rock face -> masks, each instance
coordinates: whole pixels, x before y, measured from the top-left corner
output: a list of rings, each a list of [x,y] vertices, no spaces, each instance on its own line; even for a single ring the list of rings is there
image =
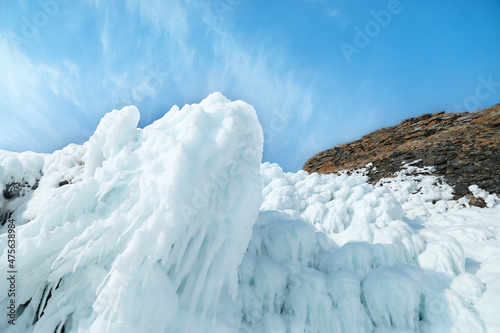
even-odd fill
[[[370,170],[368,174],[372,183],[376,183],[379,179],[392,176],[395,172],[400,170],[402,165],[417,160],[421,160],[416,166],[435,166],[437,175],[442,175],[449,184],[454,186],[456,198],[469,194],[468,186],[475,184],[486,191],[500,195],[500,103],[483,111],[471,113],[447,113],[443,111],[432,114],[427,114],[405,120],[396,126],[383,128],[370,133],[358,140],[340,145],[319,153],[305,162],[304,169],[309,172],[332,173],[343,170],[359,169],[371,162],[375,168]]]

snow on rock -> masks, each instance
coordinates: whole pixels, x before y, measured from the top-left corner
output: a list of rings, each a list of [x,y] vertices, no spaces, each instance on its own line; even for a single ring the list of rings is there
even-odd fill
[[[490,194],[486,191],[481,189],[476,185],[472,185],[468,187],[470,191],[476,198],[480,198],[484,200],[488,208],[489,207],[493,207],[497,201],[500,201],[500,198],[495,194]]]
[[[396,172],[395,177],[381,179],[377,185],[389,189],[391,193],[403,208],[408,218],[413,219],[443,213],[449,210],[461,209],[461,204],[453,199],[453,187],[444,182],[442,177],[433,175],[434,167],[428,167],[419,168],[413,165],[421,160],[417,160],[403,165],[401,171]]]
[[[254,109],[242,101],[232,102],[216,92],[199,104],[187,105],[181,109],[174,107],[162,118],[144,129],[138,129],[139,112],[134,106],[110,112],[101,121],[94,135],[83,146],[71,145],[51,155],[0,153],[0,180],[4,183],[13,180],[32,182],[40,178],[39,186],[25,206],[16,210],[13,216],[17,224],[18,304],[24,304],[18,310],[16,327],[0,322],[2,332],[60,332],[63,328],[67,332],[166,332],[220,331],[227,323],[218,323],[214,318],[219,303],[234,302],[238,291],[237,269],[246,250],[261,202],[259,169],[262,156],[263,134]],[[0,240],[2,255],[0,267],[5,273],[7,238],[4,228]],[[2,286],[0,304],[4,309],[8,301]]]

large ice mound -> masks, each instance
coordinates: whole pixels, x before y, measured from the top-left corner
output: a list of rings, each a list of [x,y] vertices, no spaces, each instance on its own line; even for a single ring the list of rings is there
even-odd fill
[[[196,332],[212,323],[221,297],[237,297],[238,278],[237,269],[246,250],[261,203],[261,191],[259,174],[263,145],[262,130],[253,107],[241,101],[231,102],[219,93],[214,93],[199,104],[187,105],[180,109],[175,106],[162,118],[143,129],[138,129],[139,111],[134,107],[128,107],[108,113],[100,123],[94,135],[83,146],[71,145],[51,155],[0,153],[0,185],[14,183],[32,185],[39,179],[38,189],[26,197],[18,196],[16,207],[1,207],[13,212],[12,217],[21,225],[17,229],[17,303],[21,305],[15,327],[0,322],[1,332],[60,332],[64,326],[65,332]],[[6,272],[6,236],[4,232],[0,242],[3,254],[0,266],[1,272]],[[0,303],[4,310],[7,305],[6,292],[2,287]]]

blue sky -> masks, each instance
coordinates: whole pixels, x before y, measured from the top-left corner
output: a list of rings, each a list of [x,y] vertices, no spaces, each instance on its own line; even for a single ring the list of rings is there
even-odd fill
[[[220,91],[232,100],[241,99],[255,106],[265,132],[264,161],[279,162],[286,171],[300,170],[306,160],[321,150],[356,139],[373,130],[398,123],[406,118],[437,111],[470,111],[500,103],[500,0],[471,1],[467,0],[289,0],[285,1],[235,0],[104,1],[41,0],[37,1],[1,1],[0,9],[0,150],[52,152],[72,142],[83,143],[88,139],[105,113],[133,103],[141,110],[141,128],[159,118],[175,104],[197,103],[211,92]]]

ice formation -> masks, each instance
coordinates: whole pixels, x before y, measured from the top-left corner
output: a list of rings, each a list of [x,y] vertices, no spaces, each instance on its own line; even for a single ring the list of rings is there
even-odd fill
[[[106,115],[89,141],[82,146],[72,145],[52,154],[0,152],[0,186],[6,190],[1,198],[0,223],[10,217],[16,221],[17,253],[17,317],[15,326],[0,321],[1,332],[62,332],[107,332],[465,332],[500,331],[500,199],[472,185],[471,192],[484,199],[489,208],[468,207],[467,200],[453,201],[451,187],[432,174],[432,167],[420,169],[408,164],[395,178],[383,179],[374,186],[368,184],[365,170],[337,175],[286,173],[276,164],[261,163],[263,136],[254,108],[241,101],[231,102],[217,92],[198,104],[174,107],[161,119],[143,129],[138,129],[139,112],[132,106]],[[7,272],[7,225],[0,226],[0,270]],[[6,285],[1,283],[0,306],[5,309],[8,303]]]
[[[261,170],[263,189],[263,202],[248,251],[240,268],[240,294],[245,332],[495,332],[500,327],[498,301],[500,294],[500,240],[500,199],[476,188],[477,195],[487,196],[490,208],[468,207],[467,201],[452,201],[452,188],[437,177],[432,175],[432,168],[417,168],[408,163],[395,178],[383,179],[375,186],[367,184],[366,169],[351,174],[331,175],[306,174],[306,172],[286,173],[276,164],[263,163]]]
[[[133,106],[111,112],[102,119],[94,135],[83,146],[71,145],[51,155],[17,154],[2,153],[0,176],[4,184],[13,182],[33,184],[39,178],[38,188],[28,197],[17,197],[19,202],[12,216],[20,225],[17,230],[18,302],[25,310],[19,310],[16,325],[7,327],[3,320],[2,332],[60,332],[64,324],[65,332],[129,332],[200,331],[191,325],[212,322],[222,294],[237,298],[238,284],[237,268],[246,250],[261,202],[259,172],[263,143],[262,130],[253,107],[241,101],[231,102],[219,94],[213,94],[200,103],[179,108],[175,106],[162,118],[142,130],[138,129],[139,113]],[[4,233],[1,240],[3,256],[6,256],[6,238]],[[1,268],[6,272],[6,258],[2,257]]]

